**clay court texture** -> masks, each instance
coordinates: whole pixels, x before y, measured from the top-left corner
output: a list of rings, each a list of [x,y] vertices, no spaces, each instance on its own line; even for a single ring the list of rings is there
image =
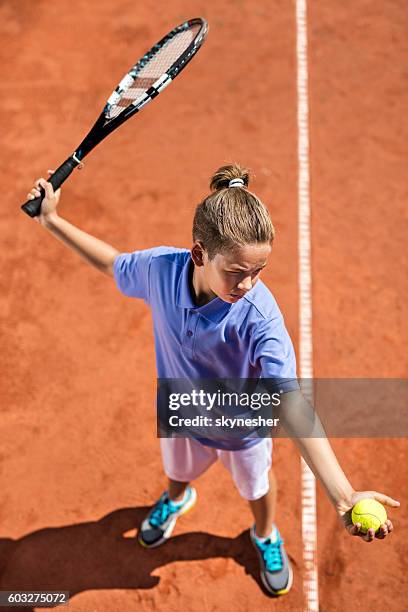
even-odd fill
[[[222,465],[216,465],[195,483],[199,497],[195,508],[178,522],[173,538],[162,549],[144,550],[134,538],[145,512],[166,486],[156,433],[156,376],[151,316],[144,302],[123,297],[112,281],[89,266],[19,210],[34,180],[63,161],[87,133],[112,89],[132,63],[172,27],[193,16],[204,16],[210,24],[208,39],[189,67],[159,98],[94,150],[64,186],[59,211],[64,218],[125,252],[164,244],[190,248],[193,207],[207,194],[209,177],[219,165],[236,161],[253,169],[252,189],[267,204],[278,233],[273,254],[263,279],[278,300],[297,352],[299,347],[297,58],[295,3],[288,0],[155,1],[1,0],[0,5],[1,57],[2,201],[0,223],[2,249],[1,294],[0,590],[68,590],[71,611],[195,611],[304,610],[300,456],[292,441],[283,438],[274,442],[273,463],[279,486],[277,521],[294,569],[294,585],[288,596],[272,601],[260,586],[257,559],[249,540],[250,512]],[[308,43],[314,375],[318,377],[407,377],[406,322],[403,317],[407,272],[406,221],[407,202],[408,8],[406,1],[311,1],[307,7]],[[362,430],[359,438],[331,440],[334,449],[355,490],[377,489],[401,501],[401,509],[389,511],[396,530],[384,540],[368,544],[346,534],[319,483],[316,490],[320,612],[405,610],[407,586],[406,438],[369,439]]]

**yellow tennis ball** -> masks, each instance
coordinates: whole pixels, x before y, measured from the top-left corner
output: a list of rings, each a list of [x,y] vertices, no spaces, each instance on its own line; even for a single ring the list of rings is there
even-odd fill
[[[360,501],[355,504],[352,509],[352,520],[353,524],[360,523],[361,525],[360,532],[367,533],[368,529],[373,528],[377,532],[379,528],[387,519],[387,514],[383,505],[374,499],[368,498]]]

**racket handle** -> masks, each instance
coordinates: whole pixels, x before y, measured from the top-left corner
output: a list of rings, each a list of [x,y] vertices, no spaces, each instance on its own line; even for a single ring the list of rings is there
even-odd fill
[[[69,176],[75,168],[81,161],[73,159],[73,157],[69,157],[51,176],[49,180],[55,190],[58,189]],[[31,217],[35,217],[39,215],[41,211],[41,204],[45,196],[45,191],[41,186],[40,190],[41,194],[39,197],[29,200],[20,207],[25,213]]]

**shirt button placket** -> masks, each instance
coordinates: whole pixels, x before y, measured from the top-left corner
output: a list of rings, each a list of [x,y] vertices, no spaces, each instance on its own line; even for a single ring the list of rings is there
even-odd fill
[[[183,344],[185,348],[187,348],[192,351],[194,343],[194,334],[197,321],[197,316],[193,311],[188,314],[186,325],[186,330],[184,336],[184,340]]]

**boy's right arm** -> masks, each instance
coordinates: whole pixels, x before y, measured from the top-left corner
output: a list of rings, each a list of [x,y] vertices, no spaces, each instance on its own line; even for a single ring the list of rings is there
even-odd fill
[[[37,179],[35,186],[28,195],[29,199],[40,196],[39,186],[43,187],[45,191],[45,196],[42,203],[40,216],[35,218],[38,222],[58,239],[78,253],[82,258],[102,272],[113,277],[113,265],[116,258],[120,253],[115,248],[85,232],[76,227],[58,215],[56,210],[58,205],[60,194],[60,190],[54,191],[52,185],[44,179]]]

